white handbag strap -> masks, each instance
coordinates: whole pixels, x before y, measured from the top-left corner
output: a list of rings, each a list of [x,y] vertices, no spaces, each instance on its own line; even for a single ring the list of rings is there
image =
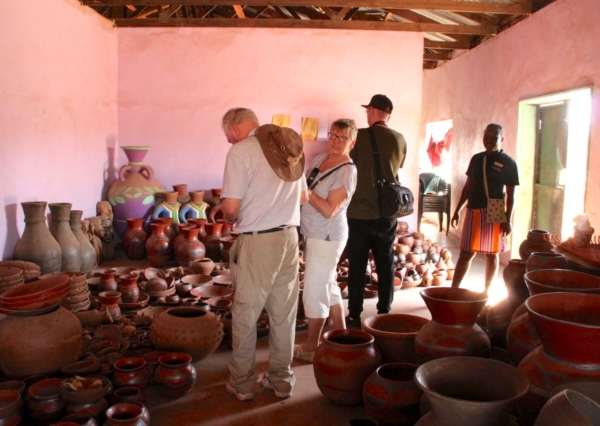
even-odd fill
[[[484,184],[486,196],[489,200],[490,197],[489,196],[487,180],[487,172],[486,165],[487,155],[484,155],[483,164],[483,174]]]

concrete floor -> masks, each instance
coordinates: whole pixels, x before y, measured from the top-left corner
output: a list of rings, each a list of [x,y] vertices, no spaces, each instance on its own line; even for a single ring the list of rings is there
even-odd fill
[[[232,395],[226,392],[224,385],[228,377],[228,365],[232,351],[222,344],[213,355],[196,363],[197,383],[194,389],[184,397],[176,400],[169,400],[162,396],[157,386],[149,386],[145,391],[146,403],[151,413],[152,425],[220,425],[259,425],[263,426],[276,425],[347,425],[352,418],[370,418],[363,406],[353,407],[340,407],[329,402],[320,392],[315,381],[312,365],[295,359],[292,365],[297,381],[291,398],[281,400],[275,397],[272,391],[262,389],[261,383],[256,384],[254,402],[240,402]],[[421,288],[416,288],[396,291],[391,313],[405,313],[430,318],[430,314],[419,294]],[[422,223],[421,231],[429,238],[450,249],[455,262],[458,257],[459,238],[439,232],[434,218],[433,223]],[[463,283],[462,287],[480,291],[484,288],[483,280],[485,263],[483,256],[476,256],[470,272]],[[268,356],[268,337],[258,339],[256,369],[260,379],[267,368]],[[506,296],[500,270],[499,277],[490,289],[490,303],[494,303]],[[376,314],[376,298],[365,299],[363,318]],[[302,343],[306,337],[306,330],[296,334],[296,343]]]

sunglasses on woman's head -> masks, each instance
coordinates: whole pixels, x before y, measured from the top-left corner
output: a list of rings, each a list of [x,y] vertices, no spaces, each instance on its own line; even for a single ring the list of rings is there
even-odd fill
[[[316,177],[319,173],[319,168],[314,168],[310,173],[307,178],[307,185],[310,186]]]

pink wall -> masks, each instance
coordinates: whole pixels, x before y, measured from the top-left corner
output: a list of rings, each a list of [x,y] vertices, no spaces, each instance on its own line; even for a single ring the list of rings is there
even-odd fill
[[[187,183],[190,189],[221,188],[225,157],[229,147],[220,128],[221,116],[231,107],[243,106],[253,108],[262,123],[269,123],[273,113],[291,114],[291,127],[299,131],[302,117],[320,118],[320,142],[305,142],[308,160],[326,148],[324,140],[330,123],[338,117],[356,118],[358,126],[366,126],[366,116],[361,104],[368,103],[372,94],[385,93],[391,98],[395,106],[390,125],[405,135],[409,145],[409,153],[401,178],[405,184],[417,189],[417,140],[420,123],[423,38],[420,33],[317,30],[186,28],[144,29],[119,28],[118,56],[119,60],[119,145],[152,145],[145,161],[152,166],[158,179],[169,189],[172,184]],[[124,154],[119,152],[119,164],[126,162]]]
[[[116,145],[117,125],[117,35],[111,23],[75,0],[1,0],[0,5],[0,72],[0,155],[2,162],[0,169],[0,195],[3,211],[0,215],[0,251],[3,259],[10,258],[16,243],[24,228],[22,208],[19,203],[26,201],[71,202],[74,209],[84,210],[85,217],[95,215],[95,205],[101,198],[104,188],[104,171],[108,166],[108,152]]]
[[[495,38],[436,69],[424,72],[422,130],[426,123],[446,119],[454,119],[453,176],[453,202],[455,206],[466,178],[464,174],[470,157],[475,153],[483,150],[481,139],[484,128],[489,122],[496,122],[505,126],[505,138],[504,149],[515,157],[518,119],[518,102],[524,99],[593,85],[592,117],[586,209],[592,223],[600,227],[600,192],[594,190],[594,183],[600,181],[600,168],[598,164],[600,149],[600,57],[597,53],[600,49],[600,28],[597,24],[597,19],[600,14],[600,2],[596,0],[558,0]]]

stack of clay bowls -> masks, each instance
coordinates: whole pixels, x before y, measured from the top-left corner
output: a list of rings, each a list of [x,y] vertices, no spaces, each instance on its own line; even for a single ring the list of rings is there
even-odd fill
[[[56,272],[44,275],[41,278],[49,277],[59,275],[63,275],[69,277],[69,290],[66,296],[61,303],[63,307],[73,312],[77,312],[87,310],[90,306],[90,291],[87,282],[85,273],[72,271],[64,271],[60,272]]]
[[[24,283],[23,273],[22,269],[15,267],[0,267],[0,294],[1,294],[8,290],[18,286]]]
[[[43,278],[25,285],[14,287],[4,292],[0,297],[0,301],[2,308],[12,311],[34,311],[53,307],[57,305],[62,301],[69,291],[69,277],[61,275],[51,276],[52,277]]]

